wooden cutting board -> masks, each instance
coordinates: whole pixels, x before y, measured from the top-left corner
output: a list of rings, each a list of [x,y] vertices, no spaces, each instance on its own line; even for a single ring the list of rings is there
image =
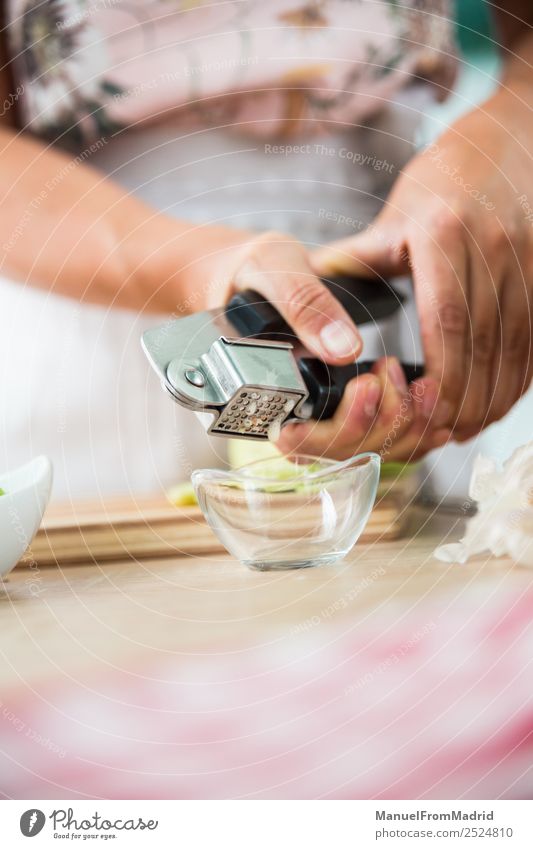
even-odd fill
[[[96,502],[77,502],[67,505],[51,505],[41,527],[22,563],[28,563],[28,555],[40,565],[64,565],[117,560],[154,558],[221,553],[225,551],[205,521],[199,507],[174,507],[162,498],[133,500],[122,498]],[[400,509],[389,501],[377,504],[361,537],[362,542],[396,539],[401,533]]]

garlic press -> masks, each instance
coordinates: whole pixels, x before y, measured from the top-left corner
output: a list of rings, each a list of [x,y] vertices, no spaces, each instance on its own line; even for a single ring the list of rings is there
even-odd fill
[[[307,351],[272,303],[252,289],[235,295],[225,307],[197,313],[178,319],[170,319],[162,325],[143,334],[142,346],[164,389],[176,402],[193,411],[214,415],[208,430],[215,435],[259,440],[276,439],[282,426],[290,422],[330,418],[336,410],[348,381],[371,370],[373,361],[360,361],[344,366],[330,366]],[[378,321],[393,314],[403,304],[403,297],[389,282],[355,278],[338,278],[322,281],[339,300],[357,325]],[[408,383],[423,374],[423,366],[416,364],[402,364]]]

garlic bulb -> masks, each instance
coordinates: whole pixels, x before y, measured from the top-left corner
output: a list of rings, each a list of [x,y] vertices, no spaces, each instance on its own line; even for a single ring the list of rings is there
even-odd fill
[[[437,559],[450,563],[464,563],[471,556],[488,550],[497,556],[507,555],[518,564],[533,567],[533,441],[517,449],[500,469],[494,460],[480,455],[475,461],[469,489],[470,498],[477,502],[478,513],[468,521],[465,534],[460,542],[441,546],[435,550],[434,555]]]

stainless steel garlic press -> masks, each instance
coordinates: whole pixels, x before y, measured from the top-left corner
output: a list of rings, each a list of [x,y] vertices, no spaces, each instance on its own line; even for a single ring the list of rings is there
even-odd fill
[[[258,440],[275,439],[281,427],[289,422],[330,418],[337,407],[347,382],[353,378],[370,370],[373,363],[364,360],[343,367],[332,367],[307,352],[275,307],[256,292],[251,290],[235,295],[225,307],[174,319],[143,334],[142,345],[164,388],[174,400],[192,411],[213,413],[213,419],[208,429],[212,434]],[[379,320],[393,313],[401,306],[403,298],[390,284],[366,279],[337,278],[323,281],[343,304],[356,324]],[[403,365],[409,382],[423,372],[421,366]]]

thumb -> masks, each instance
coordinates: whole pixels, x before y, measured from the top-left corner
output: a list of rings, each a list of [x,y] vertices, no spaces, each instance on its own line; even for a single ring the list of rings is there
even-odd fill
[[[343,365],[354,361],[361,351],[362,341],[358,331],[352,320],[341,304],[312,271],[307,252],[301,244],[287,235],[268,232],[251,240],[240,256],[239,264],[233,275],[234,284],[238,290],[252,289],[274,305],[306,347],[331,364]]]
[[[312,252],[310,260],[313,270],[320,276],[332,276],[336,274],[365,277],[383,277],[405,273],[408,268],[408,255],[400,240],[391,234],[391,231],[378,220],[356,235],[331,243]]]

